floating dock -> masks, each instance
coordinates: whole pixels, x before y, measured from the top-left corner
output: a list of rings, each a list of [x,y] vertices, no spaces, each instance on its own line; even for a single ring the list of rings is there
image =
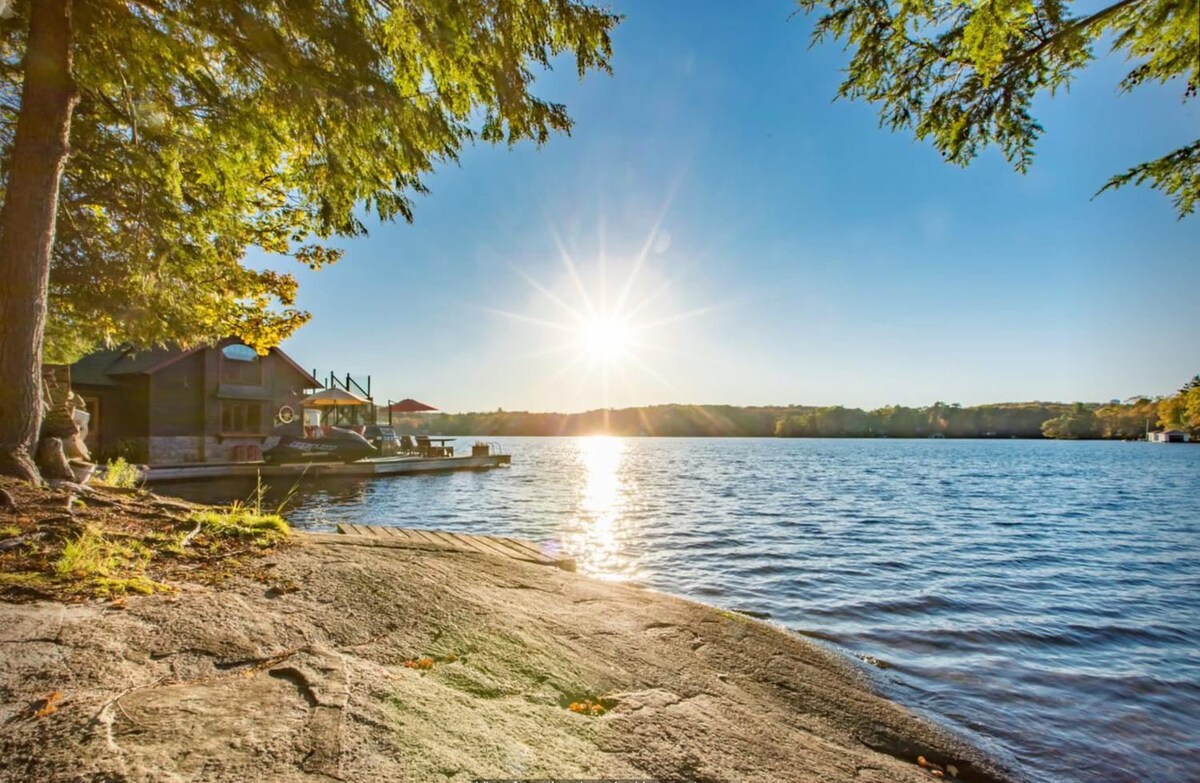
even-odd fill
[[[262,462],[211,463],[150,466],[142,478],[149,483],[229,478],[234,477],[287,477],[298,479],[338,477],[342,478],[387,476],[427,472],[488,469],[510,464],[511,454],[492,454],[477,456],[467,455],[431,458],[414,456],[369,458],[351,463],[331,462],[315,462],[274,465]]]

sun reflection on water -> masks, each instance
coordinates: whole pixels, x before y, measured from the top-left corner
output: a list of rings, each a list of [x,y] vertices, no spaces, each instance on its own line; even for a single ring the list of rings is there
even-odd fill
[[[564,536],[564,548],[576,558],[578,571],[596,577],[614,580],[628,578],[631,565],[623,551],[626,540],[623,512],[629,489],[622,474],[625,446],[623,439],[609,436],[590,436],[577,440],[579,467],[583,474],[583,485],[573,524]]]

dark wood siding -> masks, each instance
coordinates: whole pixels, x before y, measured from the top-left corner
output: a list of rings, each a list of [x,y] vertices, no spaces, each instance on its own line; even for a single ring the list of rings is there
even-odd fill
[[[162,369],[150,377],[149,413],[151,436],[195,436],[203,434],[205,427],[203,406],[204,382],[204,352],[197,352]]]
[[[127,376],[117,379],[116,387],[76,385],[74,389],[78,394],[99,400],[99,421],[89,422],[89,440],[93,440],[97,453],[93,456],[101,459],[119,455],[140,459],[140,454],[144,453],[145,439],[149,434],[149,378],[145,376]]]

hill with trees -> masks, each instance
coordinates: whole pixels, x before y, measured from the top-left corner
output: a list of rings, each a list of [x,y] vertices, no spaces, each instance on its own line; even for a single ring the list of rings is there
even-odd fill
[[[606,434],[622,436],[703,437],[824,437],[1129,439],[1142,437],[1147,429],[1180,429],[1200,437],[1200,374],[1173,395],[1158,398],[1138,397],[1119,403],[1020,402],[966,406],[936,402],[926,407],[887,406],[872,410],[834,406],[790,406],[664,405],[619,409],[603,409],[574,414],[507,411],[438,414],[393,419],[399,432],[436,432],[449,435],[494,436],[542,436]]]

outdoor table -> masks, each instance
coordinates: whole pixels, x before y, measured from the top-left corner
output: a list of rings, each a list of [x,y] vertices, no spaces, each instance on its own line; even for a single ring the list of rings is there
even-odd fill
[[[426,439],[432,444],[439,444],[430,447],[428,456],[452,456],[453,446],[446,448],[445,444],[456,440],[456,437],[427,437]]]

